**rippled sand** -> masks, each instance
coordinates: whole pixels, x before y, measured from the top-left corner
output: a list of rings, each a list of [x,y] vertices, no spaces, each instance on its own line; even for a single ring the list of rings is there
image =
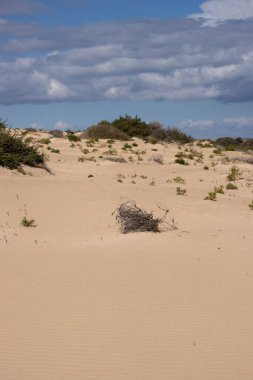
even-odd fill
[[[122,164],[99,160],[95,162],[77,162],[81,152],[78,147],[71,148],[67,140],[53,139],[52,146],[61,150],[60,155],[50,153],[50,163],[54,176],[37,169],[31,169],[32,176],[23,175],[0,168],[0,379],[7,380],[240,380],[253,380],[253,213],[248,206],[252,199],[252,165],[237,163],[243,172],[242,178],[237,182],[238,190],[219,194],[216,202],[204,201],[203,197],[217,185],[226,185],[226,176],[233,163],[223,163],[217,157],[215,168],[210,165],[212,149],[202,149],[205,156],[204,162],[182,166],[173,163],[175,154],[178,150],[177,145],[155,146],[164,158],[164,166],[151,161],[154,146],[138,142],[139,148],[147,151],[142,162]],[[161,216],[158,205],[167,206],[178,224],[178,229],[157,234],[148,233],[121,235],[112,213],[123,199],[136,199],[138,205]],[[186,181],[187,196],[176,196],[177,183],[165,181],[181,175]],[[20,223],[24,215],[36,220],[36,228],[23,228]],[[121,143],[116,143],[117,150],[127,159],[129,154],[121,153]],[[107,149],[97,146],[96,158]],[[124,175],[123,183],[116,181],[119,173]],[[209,165],[210,170],[203,170],[204,165]],[[156,186],[149,186],[153,180]]]

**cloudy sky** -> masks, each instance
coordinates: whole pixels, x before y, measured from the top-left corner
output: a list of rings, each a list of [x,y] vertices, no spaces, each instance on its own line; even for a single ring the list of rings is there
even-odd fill
[[[65,128],[82,129],[102,119],[112,120],[122,114],[138,115],[147,121],[159,120],[166,126],[176,125],[194,136],[213,137],[221,135],[242,136],[253,136],[253,0],[35,0],[0,0],[0,117],[8,120],[13,127],[39,126],[43,128]]]

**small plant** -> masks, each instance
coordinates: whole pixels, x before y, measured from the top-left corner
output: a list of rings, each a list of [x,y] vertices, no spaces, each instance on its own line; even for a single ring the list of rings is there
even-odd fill
[[[221,149],[217,149],[219,148],[215,149],[214,148],[213,153],[217,155],[221,155],[222,152]]]
[[[30,137],[25,138],[24,142],[25,140],[25,143],[29,144],[33,142],[34,138],[33,140],[33,137],[30,136]]]
[[[125,150],[133,148],[131,147],[133,146],[127,143],[125,143],[122,148],[122,150]]]
[[[253,199],[252,201],[249,205],[249,207],[252,211],[253,209]]]
[[[182,189],[179,187],[176,188],[177,195],[185,195],[186,193],[186,189]]]
[[[184,158],[176,158],[174,162],[177,164],[184,165],[188,165],[190,164],[186,161],[185,160]]]
[[[148,177],[144,175],[140,175],[140,178],[145,179],[149,178]]]
[[[129,156],[128,158],[129,162],[134,163],[134,160],[132,156]]]
[[[51,148],[51,153],[55,153],[58,154],[60,153],[60,150],[58,149]]]
[[[118,151],[114,149],[110,149],[102,153],[105,155],[114,156],[118,154],[117,152]]]
[[[27,216],[23,217],[22,222],[21,220],[21,225],[25,227],[36,227],[36,226],[35,223],[34,225],[35,221],[34,219],[30,219],[30,220],[25,217]]]
[[[230,182],[226,185],[226,189],[229,190],[237,190],[238,188],[236,185]]]
[[[121,173],[118,173],[117,176],[117,178],[121,180],[125,179],[125,175]]]
[[[138,145],[135,141],[134,143],[132,143],[133,148],[134,147],[138,147]]]
[[[181,178],[183,177],[178,176],[173,178],[173,182],[181,184],[184,184],[185,186],[186,182],[185,179]]]
[[[155,186],[155,181],[153,179],[149,185],[151,186]]]
[[[230,181],[235,181],[239,179],[241,177],[242,173],[238,167],[236,166],[232,166],[227,176],[227,180]]]
[[[115,143],[115,140],[113,139],[109,139],[108,138],[107,143],[111,145]]]
[[[49,138],[43,138],[39,140],[39,143],[47,145],[51,143],[51,142]]]
[[[20,167],[17,167],[17,170],[20,174],[25,175],[27,174],[23,167],[22,166],[18,166]]]
[[[216,192],[215,191],[213,192],[209,192],[208,195],[203,199],[205,200],[216,201],[217,195],[216,197]]]
[[[208,166],[204,166],[204,170],[209,170],[209,167]]]
[[[224,187],[221,185],[217,187],[214,187],[214,189],[215,193],[224,194]]]
[[[85,155],[90,153],[89,149],[85,148],[84,148],[81,150],[84,155],[85,153]]]

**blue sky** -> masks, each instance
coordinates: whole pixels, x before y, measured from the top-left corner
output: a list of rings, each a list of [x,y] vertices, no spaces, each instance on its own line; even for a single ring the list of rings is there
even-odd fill
[[[197,137],[214,137],[223,135],[253,137],[253,131],[253,0],[155,0],[50,0],[0,0],[0,117],[8,120],[13,127],[26,127],[35,126],[47,129],[58,128],[83,129],[103,119],[112,120],[122,114],[138,115],[147,121],[161,121],[165,127],[174,125]]]

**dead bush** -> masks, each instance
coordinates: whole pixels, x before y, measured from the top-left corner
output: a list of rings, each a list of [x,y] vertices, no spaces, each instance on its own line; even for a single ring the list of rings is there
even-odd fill
[[[120,227],[121,232],[125,234],[133,232],[152,232],[157,233],[162,231],[161,227],[164,225],[166,230],[174,230],[177,228],[175,222],[173,218],[170,219],[170,221],[166,221],[169,211],[168,209],[162,209],[160,206],[159,208],[165,213],[159,218],[154,217],[152,212],[148,212],[139,208],[134,200],[128,200],[120,205],[114,212],[113,214],[116,214],[116,219]]]

